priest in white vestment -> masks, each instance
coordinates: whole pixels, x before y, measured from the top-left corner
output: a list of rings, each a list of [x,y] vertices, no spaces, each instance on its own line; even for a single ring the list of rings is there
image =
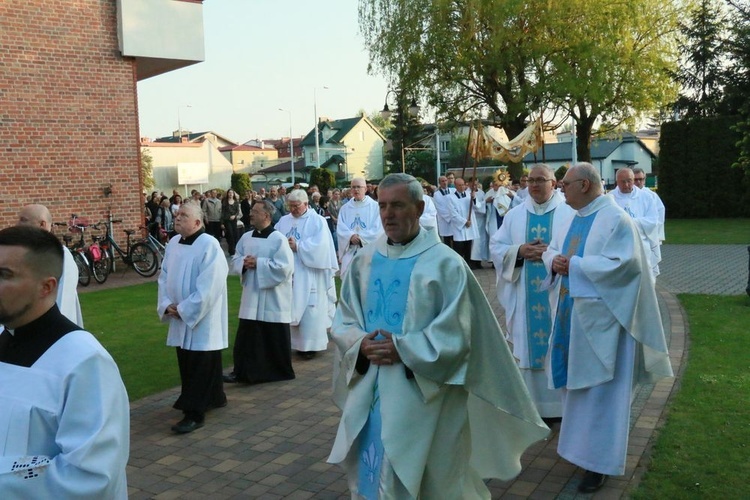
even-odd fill
[[[79,271],[72,254],[68,249],[64,247],[64,262],[63,273],[58,284],[57,299],[57,305],[61,313],[83,329],[83,320],[77,290]],[[35,227],[51,232],[53,223],[51,214],[45,206],[37,204],[31,204],[23,207],[19,213],[17,225],[25,225]]]
[[[575,212],[565,203],[564,198],[554,190],[555,180],[553,170],[544,164],[537,164],[531,170],[529,176],[529,195],[521,205],[509,211],[504,218],[503,223],[490,242],[490,249],[497,276],[497,298],[504,310],[508,337],[523,378],[542,418],[552,419],[561,417],[561,396],[559,390],[548,388],[547,377],[544,369],[549,339],[552,329],[549,291],[539,287],[547,274],[541,258],[549,243],[554,232],[567,229]]]
[[[555,313],[546,364],[551,387],[562,389],[563,414],[558,447],[560,456],[586,470],[578,491],[590,493],[599,489],[608,475],[622,475],[625,471],[633,384],[653,382],[672,373],[657,300],[647,258],[632,218],[615,203],[613,197],[603,195],[598,171],[590,163],[580,163],[569,169],[563,180],[566,202],[577,212],[568,230],[555,233],[543,259],[549,273],[547,282],[560,287],[557,302],[552,304]]]
[[[231,263],[230,272],[241,277],[242,291],[239,313],[239,323],[233,349],[234,368],[230,374],[224,376],[224,382],[253,384],[294,379],[295,375],[292,364],[291,355],[290,327],[292,307],[292,279],[294,268],[294,256],[286,237],[271,225],[277,209],[270,200],[255,202],[250,212],[250,219],[254,230],[245,232],[239,241]]]
[[[55,303],[59,278],[62,272],[64,251],[56,237],[46,230],[30,227],[11,227],[0,231],[0,266],[5,274],[14,276],[13,280],[4,279],[0,291],[0,321],[6,326],[0,338],[0,497],[4,499],[56,499],[60,498],[127,499],[126,469],[129,453],[129,406],[127,394],[114,360],[93,336],[62,315]]]
[[[658,231],[658,235],[659,245],[652,247],[656,255],[657,261],[661,262],[661,245],[665,239],[665,220],[666,212],[664,204],[656,192],[646,186],[646,175],[643,169],[639,168],[634,168],[633,170],[635,187],[641,189],[641,192],[651,197],[655,205],[657,210],[659,226]]]
[[[223,388],[221,351],[228,347],[227,275],[228,267],[224,253],[217,240],[204,231],[202,208],[191,201],[180,206],[173,225],[178,234],[168,241],[158,281],[158,296],[157,313],[162,322],[170,323],[166,344],[176,348],[181,381],[181,393],[174,405],[174,409],[183,410],[183,419],[171,428],[178,434],[189,433],[204,425],[205,413],[211,409],[226,406],[227,400]]]
[[[476,269],[481,268],[481,265],[471,260],[471,251],[473,242],[479,237],[474,209],[476,202],[475,193],[467,188],[464,179],[459,178],[455,179],[456,191],[448,196],[450,217],[450,223],[452,231],[453,243],[453,248],[458,254],[462,256],[471,269]]]
[[[659,263],[661,259],[660,245],[663,232],[663,225],[660,221],[658,209],[653,198],[634,185],[634,172],[628,168],[620,168],[616,175],[617,187],[608,194],[614,198],[615,202],[633,218],[637,228],[648,259],[652,275],[655,279],[659,272]]]
[[[487,208],[485,200],[485,193],[480,182],[475,179],[469,181],[470,187],[474,194],[475,200],[472,208],[473,208],[476,223],[477,237],[472,244],[471,255],[471,261],[481,269],[481,261],[490,261],[488,235],[486,221],[486,216]]]
[[[294,270],[292,295],[291,346],[305,359],[312,359],[318,352],[326,350],[328,341],[327,330],[331,326],[336,300],[334,277],[338,267],[332,236],[325,219],[308,208],[307,194],[302,190],[294,190],[287,197],[290,213],[282,217],[276,225],[276,229],[286,237],[294,254]],[[342,227],[339,218],[339,229]]]
[[[437,230],[437,210],[432,197],[426,194],[423,194],[423,200],[425,204],[425,208],[420,219],[420,224],[423,228]]]
[[[421,187],[416,179],[406,174],[390,174],[379,184],[379,200],[385,236],[359,253],[342,284],[341,298],[332,331],[339,358],[334,366],[334,400],[343,412],[329,462],[339,464],[346,470],[352,498],[491,498],[482,478],[510,479],[520,472],[520,456],[527,447],[549,434],[531,401],[490,306],[473,274],[456,254],[440,242],[435,232],[421,229],[418,221],[423,207]]]
[[[343,278],[352,259],[360,249],[376,240],[384,233],[380,222],[378,204],[374,199],[366,195],[366,181],[362,178],[354,178],[351,182],[352,199],[340,208],[338,217],[337,232],[339,260],[341,264],[340,275]]]
[[[439,176],[438,188],[433,195],[433,201],[435,205],[437,213],[437,221],[438,233],[443,242],[452,248],[452,240],[453,230],[450,221],[450,195],[455,192],[455,188],[449,186],[449,182],[447,176]]]

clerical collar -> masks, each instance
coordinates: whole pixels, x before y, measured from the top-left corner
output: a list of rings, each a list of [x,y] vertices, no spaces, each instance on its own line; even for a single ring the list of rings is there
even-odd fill
[[[73,331],[80,330],[78,326],[66,318],[59,310],[55,304],[41,316],[26,324],[15,329],[12,334],[7,330],[0,335],[0,361],[20,366],[30,367],[56,342],[66,334]]]
[[[389,238],[387,238],[387,243],[389,246],[400,247],[406,246],[410,244],[419,235],[419,231],[417,231],[417,233],[412,237],[406,241],[404,242],[394,242]]]
[[[195,233],[187,237],[188,238],[182,237],[179,241],[179,243],[182,244],[188,245],[192,245],[199,236],[205,233],[205,229],[201,228]]]
[[[536,203],[532,198],[530,198],[536,215],[540,215],[546,213],[547,209],[551,203],[554,197],[554,191],[548,200],[540,204]]]
[[[253,238],[268,238],[268,237],[274,230],[273,224],[269,224],[265,229],[261,230],[255,229],[252,235]]]

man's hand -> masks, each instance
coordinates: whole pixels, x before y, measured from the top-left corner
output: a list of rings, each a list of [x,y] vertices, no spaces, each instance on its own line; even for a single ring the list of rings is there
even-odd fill
[[[471,219],[467,219],[466,224],[465,222],[465,227],[467,227],[467,228],[471,227]]]
[[[360,353],[368,359],[372,364],[379,365],[391,365],[402,362],[396,349],[392,339],[392,333],[381,329],[373,332],[365,336],[360,345]],[[383,335],[386,339],[375,340],[375,337],[379,334]]]
[[[166,309],[165,311],[165,315],[177,319],[181,319],[181,318],[177,309],[177,305],[175,304],[170,304]]]
[[[297,243],[295,238],[293,237],[289,237],[288,240],[289,245],[292,251],[295,252],[297,251]]]
[[[535,261],[542,261],[542,255],[547,249],[547,245],[537,240],[531,243],[524,244],[519,247],[518,255],[526,260]]]
[[[557,255],[552,262],[552,271],[557,274],[559,274],[563,276],[567,276],[569,272],[569,264],[570,262],[568,258],[563,255]]]
[[[350,238],[350,245],[353,246],[362,246],[360,236],[359,238],[358,234],[353,234]]]

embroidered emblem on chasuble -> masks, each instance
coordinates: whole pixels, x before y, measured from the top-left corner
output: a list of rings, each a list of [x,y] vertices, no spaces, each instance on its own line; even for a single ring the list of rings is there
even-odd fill
[[[359,230],[360,229],[366,229],[367,227],[366,223],[363,221],[359,213],[357,213],[355,217],[353,222],[350,225],[350,229],[354,230],[355,232]]]
[[[390,259],[376,252],[371,263],[371,271],[364,304],[365,331],[370,332],[379,329],[387,330],[395,335],[401,335],[411,275],[418,256],[406,259]],[[384,452],[381,436],[382,424],[380,412],[378,377],[376,376],[369,416],[359,436],[358,494],[365,498],[378,498],[378,488]],[[371,364],[370,369],[379,368]],[[381,334],[378,339],[384,338]]]
[[[298,242],[301,238],[301,235],[298,230],[296,225],[292,226],[285,236],[288,238],[293,236]]]
[[[527,261],[524,264],[525,284],[527,304],[526,313],[528,344],[529,368],[540,370],[544,369],[544,361],[547,353],[549,337],[551,332],[551,315],[547,290],[540,290],[540,286],[546,277],[546,269],[542,261]],[[550,240],[554,210],[541,215],[528,213],[527,224],[526,241],[532,241],[537,240],[547,245]]]
[[[562,276],[557,311],[552,337],[551,364],[553,385],[555,389],[567,386],[568,357],[570,340],[571,316],[574,301],[569,292],[569,276]],[[568,257],[577,256],[582,257],[588,235],[598,212],[585,217],[575,216],[563,245],[562,254]]]

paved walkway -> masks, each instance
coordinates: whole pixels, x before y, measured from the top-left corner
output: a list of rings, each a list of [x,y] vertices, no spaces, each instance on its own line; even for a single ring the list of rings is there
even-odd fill
[[[128,468],[130,497],[134,499],[173,499],[234,498],[343,499],[349,497],[343,473],[339,468],[325,462],[335,435],[340,413],[330,400],[332,355],[330,351],[310,361],[294,360],[297,380],[254,386],[226,386],[229,406],[208,413],[205,427],[187,435],[174,435],[168,428],[182,416],[170,407],[178,395],[175,388],[131,403],[131,456]],[[631,415],[631,431],[626,475],[611,479],[592,497],[606,499],[624,498],[637,485],[648,466],[651,448],[658,428],[664,423],[666,405],[683,370],[686,353],[686,318],[672,292],[722,293],[744,293],[747,275],[747,254],[742,255],[744,272],[723,269],[730,258],[717,258],[715,248],[666,246],[664,250],[665,262],[657,287],[664,326],[668,334],[670,356],[677,378],[660,381],[652,386],[641,387],[636,396]],[[582,471],[557,456],[556,449],[559,426],[555,425],[549,438],[531,447],[523,457],[523,472],[510,482],[489,481],[493,498],[587,498],[593,495],[577,495],[576,487]],[[722,287],[712,292],[705,292],[696,286],[698,280],[683,280],[679,277],[695,261],[698,267],[709,272]],[[501,314],[495,298],[494,269],[483,269],[475,272],[497,314]],[[131,271],[113,280],[112,286],[121,279],[136,283],[143,281],[127,278]],[[724,271],[734,280],[715,278]],[[742,287],[732,286],[738,280]]]

